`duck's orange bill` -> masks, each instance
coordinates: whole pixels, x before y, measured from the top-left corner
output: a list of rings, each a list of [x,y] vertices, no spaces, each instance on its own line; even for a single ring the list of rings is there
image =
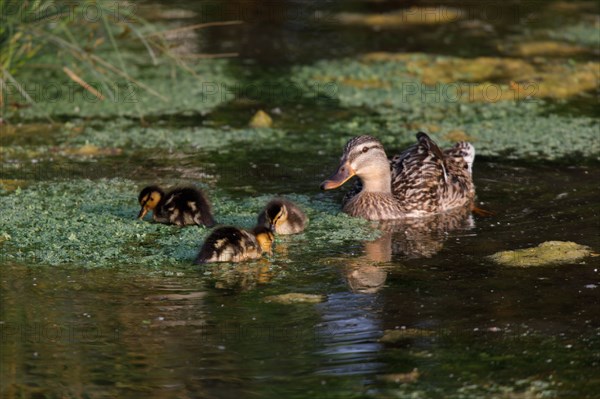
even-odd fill
[[[344,184],[348,180],[355,175],[355,172],[350,165],[346,162],[341,164],[336,173],[327,180],[324,181],[320,186],[322,190],[328,190],[337,188]]]
[[[147,213],[148,211],[149,210],[144,207],[142,207],[142,209],[140,211],[138,215],[138,219],[143,219]]]

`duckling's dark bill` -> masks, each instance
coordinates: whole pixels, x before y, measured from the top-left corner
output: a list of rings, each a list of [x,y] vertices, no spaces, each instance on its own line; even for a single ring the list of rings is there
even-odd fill
[[[144,208],[142,208],[139,213],[137,217],[139,219],[143,219],[147,213],[148,211],[148,210]]]
[[[336,173],[327,180],[324,181],[320,186],[322,190],[328,190],[337,188],[344,184],[348,180],[355,175],[355,171],[352,169],[348,163],[343,163],[339,168]]]

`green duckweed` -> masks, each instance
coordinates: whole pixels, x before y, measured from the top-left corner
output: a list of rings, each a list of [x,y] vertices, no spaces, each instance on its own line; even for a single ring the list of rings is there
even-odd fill
[[[506,266],[527,267],[566,264],[577,262],[593,253],[589,247],[572,242],[552,241],[547,241],[535,247],[522,249],[511,251],[502,251],[490,256],[490,259],[499,264]]]
[[[349,137],[362,134],[371,134],[377,136],[388,146],[399,149],[414,141],[414,135],[419,129],[429,133],[444,146],[456,141],[451,132],[461,130],[475,146],[479,155],[513,159],[538,160],[554,160],[576,158],[600,160],[600,143],[597,138],[599,128],[597,119],[580,116],[565,116],[547,113],[548,104],[541,98],[525,98],[503,101],[458,101],[454,94],[463,84],[468,86],[468,82],[440,83],[430,87],[417,78],[422,71],[413,71],[428,57],[421,54],[405,55],[406,60],[368,62],[352,59],[328,61],[321,61],[309,66],[296,67],[295,74],[298,83],[309,85],[332,78],[337,84],[335,98],[345,107],[366,107],[374,111],[343,120],[333,121],[329,127],[332,131]],[[494,90],[511,90],[507,85],[494,84]],[[323,138],[340,142],[336,134]],[[463,93],[468,96],[468,90]]]
[[[190,265],[209,229],[196,226],[182,228],[154,223],[148,220],[140,221],[135,218],[140,207],[137,203],[138,183],[122,179],[74,180],[68,182],[42,182],[11,192],[3,191],[0,200],[3,216],[0,222],[0,238],[5,260],[21,261],[31,264],[61,265],[74,264],[86,267],[101,267],[135,265],[159,267]],[[367,221],[350,217],[340,212],[339,206],[332,203],[315,201],[306,196],[296,195],[290,197],[304,208],[311,221],[306,232],[293,238],[309,248],[365,239],[372,239],[378,235]],[[248,197],[242,200],[233,200],[215,190],[210,195],[215,211],[215,217],[220,224],[230,224],[250,229],[256,222],[256,216],[271,196]]]

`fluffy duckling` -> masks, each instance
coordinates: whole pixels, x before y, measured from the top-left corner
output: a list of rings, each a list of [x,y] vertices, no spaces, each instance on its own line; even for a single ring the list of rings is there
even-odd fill
[[[272,255],[272,246],[274,238],[273,232],[270,229],[263,226],[256,226],[253,230],[249,231],[230,226],[224,226],[216,229],[207,237],[194,263],[199,264],[218,262],[239,262],[247,260],[260,258],[264,252]]]
[[[156,222],[181,226],[190,225],[203,225],[210,227],[214,225],[215,221],[212,215],[210,204],[204,194],[198,189],[191,187],[176,188],[166,194],[159,186],[148,186],[141,191],[138,199],[142,208],[137,217],[142,220],[148,211],[153,211],[153,218]]]
[[[302,210],[295,204],[288,200],[280,198],[275,198],[268,203],[258,217],[258,225],[267,227],[273,230],[275,233],[284,235],[300,233],[305,229],[308,219]]]

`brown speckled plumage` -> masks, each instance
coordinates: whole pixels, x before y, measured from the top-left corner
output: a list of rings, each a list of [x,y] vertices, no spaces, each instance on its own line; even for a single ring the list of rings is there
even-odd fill
[[[330,179],[322,184],[325,189],[334,188],[342,184],[354,173],[361,180],[344,199],[343,209],[347,214],[372,220],[384,220],[426,216],[463,206],[473,201],[475,193],[471,174],[475,151],[471,144],[462,142],[442,152],[435,142],[424,133],[419,132],[417,136],[418,142],[400,154],[395,156],[388,162],[382,145],[376,138],[369,136],[361,136],[351,139],[345,146],[339,171]]]

